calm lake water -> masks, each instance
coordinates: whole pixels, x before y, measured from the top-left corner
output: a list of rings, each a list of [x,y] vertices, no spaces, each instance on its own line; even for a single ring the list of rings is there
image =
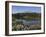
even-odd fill
[[[40,25],[41,24],[41,20],[39,19],[30,19],[32,20],[28,19],[16,19],[16,22],[19,22],[24,24],[25,25]]]

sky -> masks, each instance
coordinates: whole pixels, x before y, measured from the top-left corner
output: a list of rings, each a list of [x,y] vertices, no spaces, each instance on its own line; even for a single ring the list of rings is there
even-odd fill
[[[29,12],[32,13],[30,12],[35,13],[40,13],[41,11],[41,7],[29,6],[12,6],[12,12],[13,14],[18,13],[22,13]]]

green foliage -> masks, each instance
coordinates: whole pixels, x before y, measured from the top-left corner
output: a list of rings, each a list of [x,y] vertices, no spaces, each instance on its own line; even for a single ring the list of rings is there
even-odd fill
[[[23,25],[23,24],[22,20],[21,22],[16,21],[16,19],[29,19],[27,20],[31,19],[30,20],[34,18],[37,19],[41,19],[41,14],[33,13],[19,13],[17,14],[12,14],[12,29],[13,31],[24,30],[34,30],[41,29],[40,24],[39,26],[37,25],[38,26],[34,25],[35,26],[31,25],[33,26],[29,25],[30,26],[26,25]]]

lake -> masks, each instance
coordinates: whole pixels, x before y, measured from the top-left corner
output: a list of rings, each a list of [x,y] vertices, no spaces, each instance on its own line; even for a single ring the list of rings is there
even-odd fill
[[[41,20],[39,19],[16,19],[16,22],[19,22],[21,25],[21,23],[25,25],[41,25]]]

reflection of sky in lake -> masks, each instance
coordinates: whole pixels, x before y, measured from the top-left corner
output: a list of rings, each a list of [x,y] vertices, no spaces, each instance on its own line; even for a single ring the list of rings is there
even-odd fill
[[[22,13],[25,12],[23,13],[28,12],[39,13],[41,12],[41,7],[37,7],[31,6],[12,6],[12,11],[13,15],[15,13],[20,13],[18,12]]]

